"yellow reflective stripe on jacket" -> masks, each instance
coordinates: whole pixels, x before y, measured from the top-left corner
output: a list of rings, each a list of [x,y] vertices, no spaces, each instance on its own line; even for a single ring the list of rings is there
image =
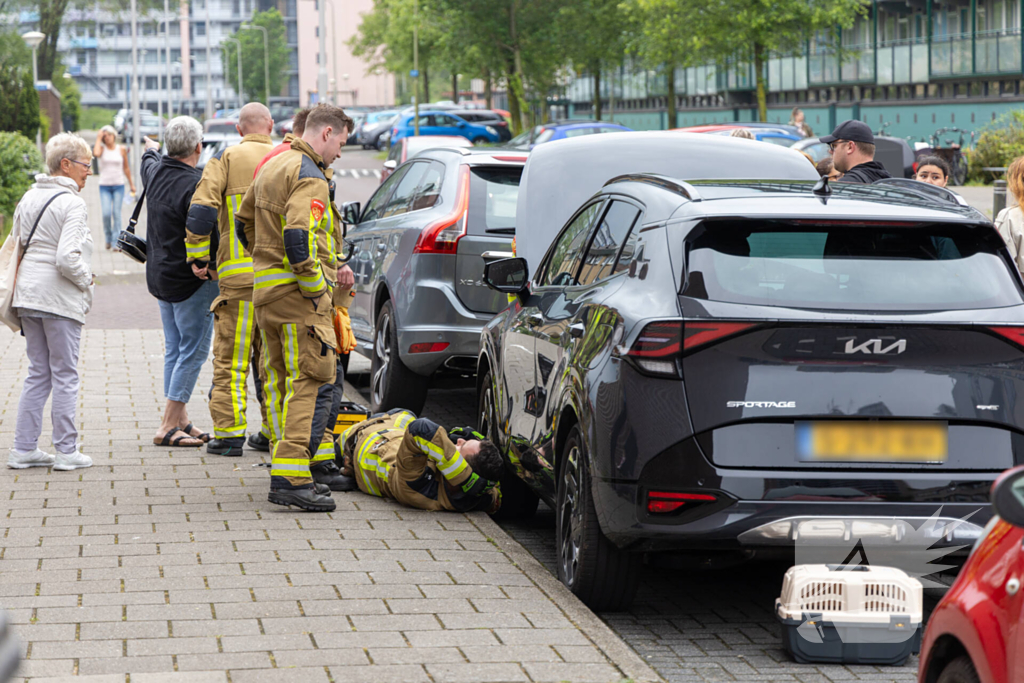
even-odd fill
[[[366,474],[366,472],[372,472],[387,482],[389,472],[385,463],[381,462],[373,448],[382,438],[377,434],[371,434],[361,444],[356,455],[356,459],[365,483],[369,492],[373,495],[381,496],[380,491],[373,485],[372,481]]]
[[[244,256],[244,251],[238,238],[234,228],[235,222],[235,215],[239,208],[241,203],[242,195],[230,195],[226,197],[226,204],[228,209],[229,260],[234,261]]]
[[[240,424],[243,437],[246,424],[246,384],[249,359],[251,354],[251,344],[253,320],[253,303],[243,301],[239,303],[238,315],[233,342],[230,369],[231,378],[230,383],[230,393],[235,426]]]
[[[415,442],[430,458],[436,462],[443,476],[449,479],[459,474],[469,466],[457,450],[451,457],[446,459],[443,448],[421,437],[414,437]]]
[[[313,276],[294,275],[299,285],[300,289],[305,292],[312,293],[318,292],[326,287],[326,283],[318,263],[316,265],[316,272]]]
[[[226,261],[218,266],[217,271],[220,279],[224,279],[235,276],[245,274],[253,274],[253,258],[243,257],[238,259]]]
[[[254,289],[260,289],[277,285],[297,282],[297,278],[291,270],[286,268],[273,268],[255,272],[254,283]]]
[[[413,421],[417,418],[415,415],[409,412],[403,412],[398,414],[395,424],[395,428],[403,430]]]
[[[210,250],[211,240],[208,238],[197,243],[191,243],[186,241],[186,253],[188,258],[204,261],[209,261],[210,257]]]
[[[294,396],[294,384],[299,375],[298,362],[297,324],[286,324],[281,327],[284,334],[282,347],[286,371],[285,384],[285,395],[282,402],[281,425],[287,425],[289,405]]]

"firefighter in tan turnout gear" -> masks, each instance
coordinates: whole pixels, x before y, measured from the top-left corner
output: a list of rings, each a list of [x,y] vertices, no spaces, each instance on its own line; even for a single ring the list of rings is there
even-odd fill
[[[336,378],[336,340],[333,325],[332,284],[318,256],[318,244],[329,223],[330,199],[326,170],[339,154],[354,123],[338,106],[322,105],[310,112],[302,137],[292,140],[291,149],[271,158],[261,169],[243,199],[237,215],[236,232],[252,254],[254,269],[253,301],[262,342],[264,389],[272,447],[270,503],[293,505],[312,511],[333,511],[336,505],[327,492],[313,488],[309,444],[318,388]]]
[[[247,380],[251,359],[260,353],[253,304],[253,270],[252,259],[235,234],[234,219],[257,165],[272,148],[270,134],[274,122],[268,109],[260,103],[250,103],[241,108],[237,130],[243,137],[241,143],[223,150],[209,160],[193,197],[186,226],[186,254],[195,274],[202,279],[219,279],[220,295],[213,301],[214,325],[213,360],[214,376],[210,399],[210,410],[214,425],[214,439],[207,444],[207,452],[228,456],[242,456],[247,430]],[[250,445],[260,450],[267,450],[268,438],[265,406],[259,396],[264,427],[250,438]],[[257,394],[261,386],[257,372],[256,378]]]
[[[425,417],[417,419],[412,413],[398,409],[349,427],[339,437],[344,456],[343,475],[354,478],[361,492],[395,500],[404,505],[418,509],[460,511],[481,510],[493,513],[500,507],[501,497],[498,483],[503,471],[503,460],[495,445],[469,428],[452,429],[451,436],[456,437],[454,444],[445,429]]]

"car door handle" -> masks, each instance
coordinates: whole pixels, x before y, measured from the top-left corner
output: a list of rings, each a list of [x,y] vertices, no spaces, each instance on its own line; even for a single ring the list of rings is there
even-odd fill
[[[539,314],[532,314],[526,317],[526,321],[527,325],[531,327],[537,327],[543,323],[543,317]]]
[[[577,339],[581,338],[584,336],[586,329],[583,323],[578,322],[574,323],[568,327],[568,331],[571,337]]]
[[[497,251],[486,251],[481,254],[483,259],[497,259],[514,258],[515,254],[511,252]]]

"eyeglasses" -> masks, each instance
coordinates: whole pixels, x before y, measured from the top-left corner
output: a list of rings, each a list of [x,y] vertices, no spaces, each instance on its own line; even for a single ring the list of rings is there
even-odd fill
[[[836,146],[836,145],[847,142],[844,140],[837,140],[833,142],[828,144],[828,149],[830,154],[834,153]]]
[[[91,168],[91,164],[87,162],[83,162],[72,159],[66,159],[72,163],[80,165],[86,168]]]

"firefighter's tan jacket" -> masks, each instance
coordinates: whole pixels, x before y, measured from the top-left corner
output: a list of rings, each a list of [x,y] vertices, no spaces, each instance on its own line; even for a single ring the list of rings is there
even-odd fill
[[[251,134],[245,136],[240,143],[220,152],[208,161],[192,199],[186,225],[186,249],[188,262],[202,266],[215,257],[220,289],[241,290],[250,298],[253,285],[253,270],[252,259],[235,234],[234,219],[246,191],[251,184],[256,166],[272,148],[271,139],[267,135]]]
[[[426,418],[415,419],[414,415],[405,411],[390,415],[383,415],[352,426],[339,436],[347,462],[351,462],[360,490],[368,494],[393,499],[408,506],[428,510],[466,510],[477,509],[495,511],[500,503],[500,495],[496,487],[474,496],[481,488],[473,490],[479,479],[448,437],[446,430]],[[441,478],[451,486],[450,492]]]
[[[254,270],[254,304],[260,307],[297,290],[306,298],[316,298],[328,292],[328,282],[319,255],[320,236],[327,228],[330,205],[328,182],[325,176],[322,158],[305,142],[299,138],[292,140],[291,149],[271,158],[262,168],[245,195],[236,216],[236,232],[252,254]]]

